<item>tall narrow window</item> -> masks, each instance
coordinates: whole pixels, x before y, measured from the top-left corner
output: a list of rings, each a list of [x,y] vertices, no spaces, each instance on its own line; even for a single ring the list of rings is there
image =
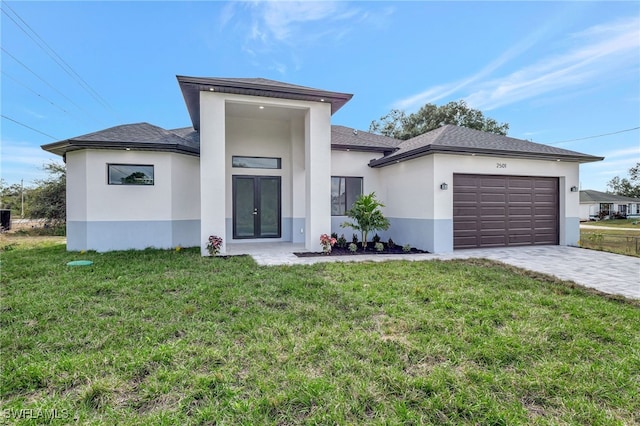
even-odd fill
[[[108,164],[108,185],[154,185],[154,165],[121,164]]]
[[[335,216],[345,215],[347,210],[351,209],[352,205],[363,192],[363,177],[331,177],[331,214]]]

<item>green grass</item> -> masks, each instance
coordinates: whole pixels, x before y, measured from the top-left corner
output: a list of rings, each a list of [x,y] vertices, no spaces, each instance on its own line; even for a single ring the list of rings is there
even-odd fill
[[[583,224],[591,226],[614,227],[619,228],[633,229],[640,230],[640,219],[637,218],[633,219],[617,219],[597,221],[590,221]]]
[[[616,229],[589,229],[583,228],[580,232],[581,237],[579,243],[581,247],[631,256],[640,257],[640,232],[630,231],[624,228]]]
[[[249,257],[201,258],[196,250],[68,254],[62,245],[18,244],[2,254],[2,299],[0,325],[2,421],[38,425],[48,420],[24,418],[54,413],[63,418],[49,420],[50,424],[157,424],[381,424],[400,425],[437,424],[462,425],[563,424],[619,425],[640,423],[640,302],[603,296],[567,283],[484,260],[368,263],[328,263],[311,266],[258,267]],[[94,260],[92,267],[66,267],[68,260]]]

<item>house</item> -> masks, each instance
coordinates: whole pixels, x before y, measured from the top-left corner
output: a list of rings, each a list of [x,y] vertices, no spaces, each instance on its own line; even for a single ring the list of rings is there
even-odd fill
[[[640,217],[640,199],[612,194],[593,190],[580,190],[580,220],[584,221],[606,219],[619,217],[620,218],[636,218]]]
[[[168,130],[146,123],[123,125],[45,145],[43,149],[64,157],[67,168],[67,250],[109,250],[200,246],[204,256],[209,235],[219,235],[228,243],[275,241],[303,243],[308,250],[319,251],[319,235],[330,232],[351,234],[352,230],[339,228],[351,203],[361,194],[375,191],[392,226],[380,237],[438,253],[462,248],[546,244],[574,245],[579,240],[579,201],[577,192],[579,164],[603,158],[508,137],[448,125],[406,141],[398,140],[331,124],[331,116],[349,101],[352,95],[257,78],[205,78],[177,76],[191,121],[191,127]]]

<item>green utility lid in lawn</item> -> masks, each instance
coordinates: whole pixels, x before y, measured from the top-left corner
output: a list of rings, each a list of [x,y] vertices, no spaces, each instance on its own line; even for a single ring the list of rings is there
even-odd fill
[[[71,261],[67,263],[67,266],[88,266],[93,264],[93,262],[88,260],[78,260],[74,261]]]

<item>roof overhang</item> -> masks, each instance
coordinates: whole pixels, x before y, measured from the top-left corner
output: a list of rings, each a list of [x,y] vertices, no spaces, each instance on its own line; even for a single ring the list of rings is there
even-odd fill
[[[195,156],[199,156],[199,149],[179,144],[153,143],[143,142],[125,142],[103,141],[86,141],[69,139],[63,141],[42,145],[41,148],[46,151],[62,156],[68,152],[86,149],[105,150],[122,150],[145,151],[151,151],[170,152]]]
[[[185,76],[176,76],[178,80],[194,129],[199,130],[200,120],[200,92],[205,91],[252,96],[331,103],[331,115],[336,112],[352,98],[352,94],[327,91],[299,86],[281,84],[275,84],[237,79],[191,77]]]
[[[369,162],[369,167],[378,168],[428,155],[435,154],[475,155],[501,157],[532,159],[552,161],[561,161],[585,163],[591,162],[602,161],[605,157],[600,157],[585,155],[577,155],[541,153],[519,151],[486,149],[480,148],[465,148],[437,145],[431,144],[420,148],[400,154],[387,156],[379,159],[375,159]]]

